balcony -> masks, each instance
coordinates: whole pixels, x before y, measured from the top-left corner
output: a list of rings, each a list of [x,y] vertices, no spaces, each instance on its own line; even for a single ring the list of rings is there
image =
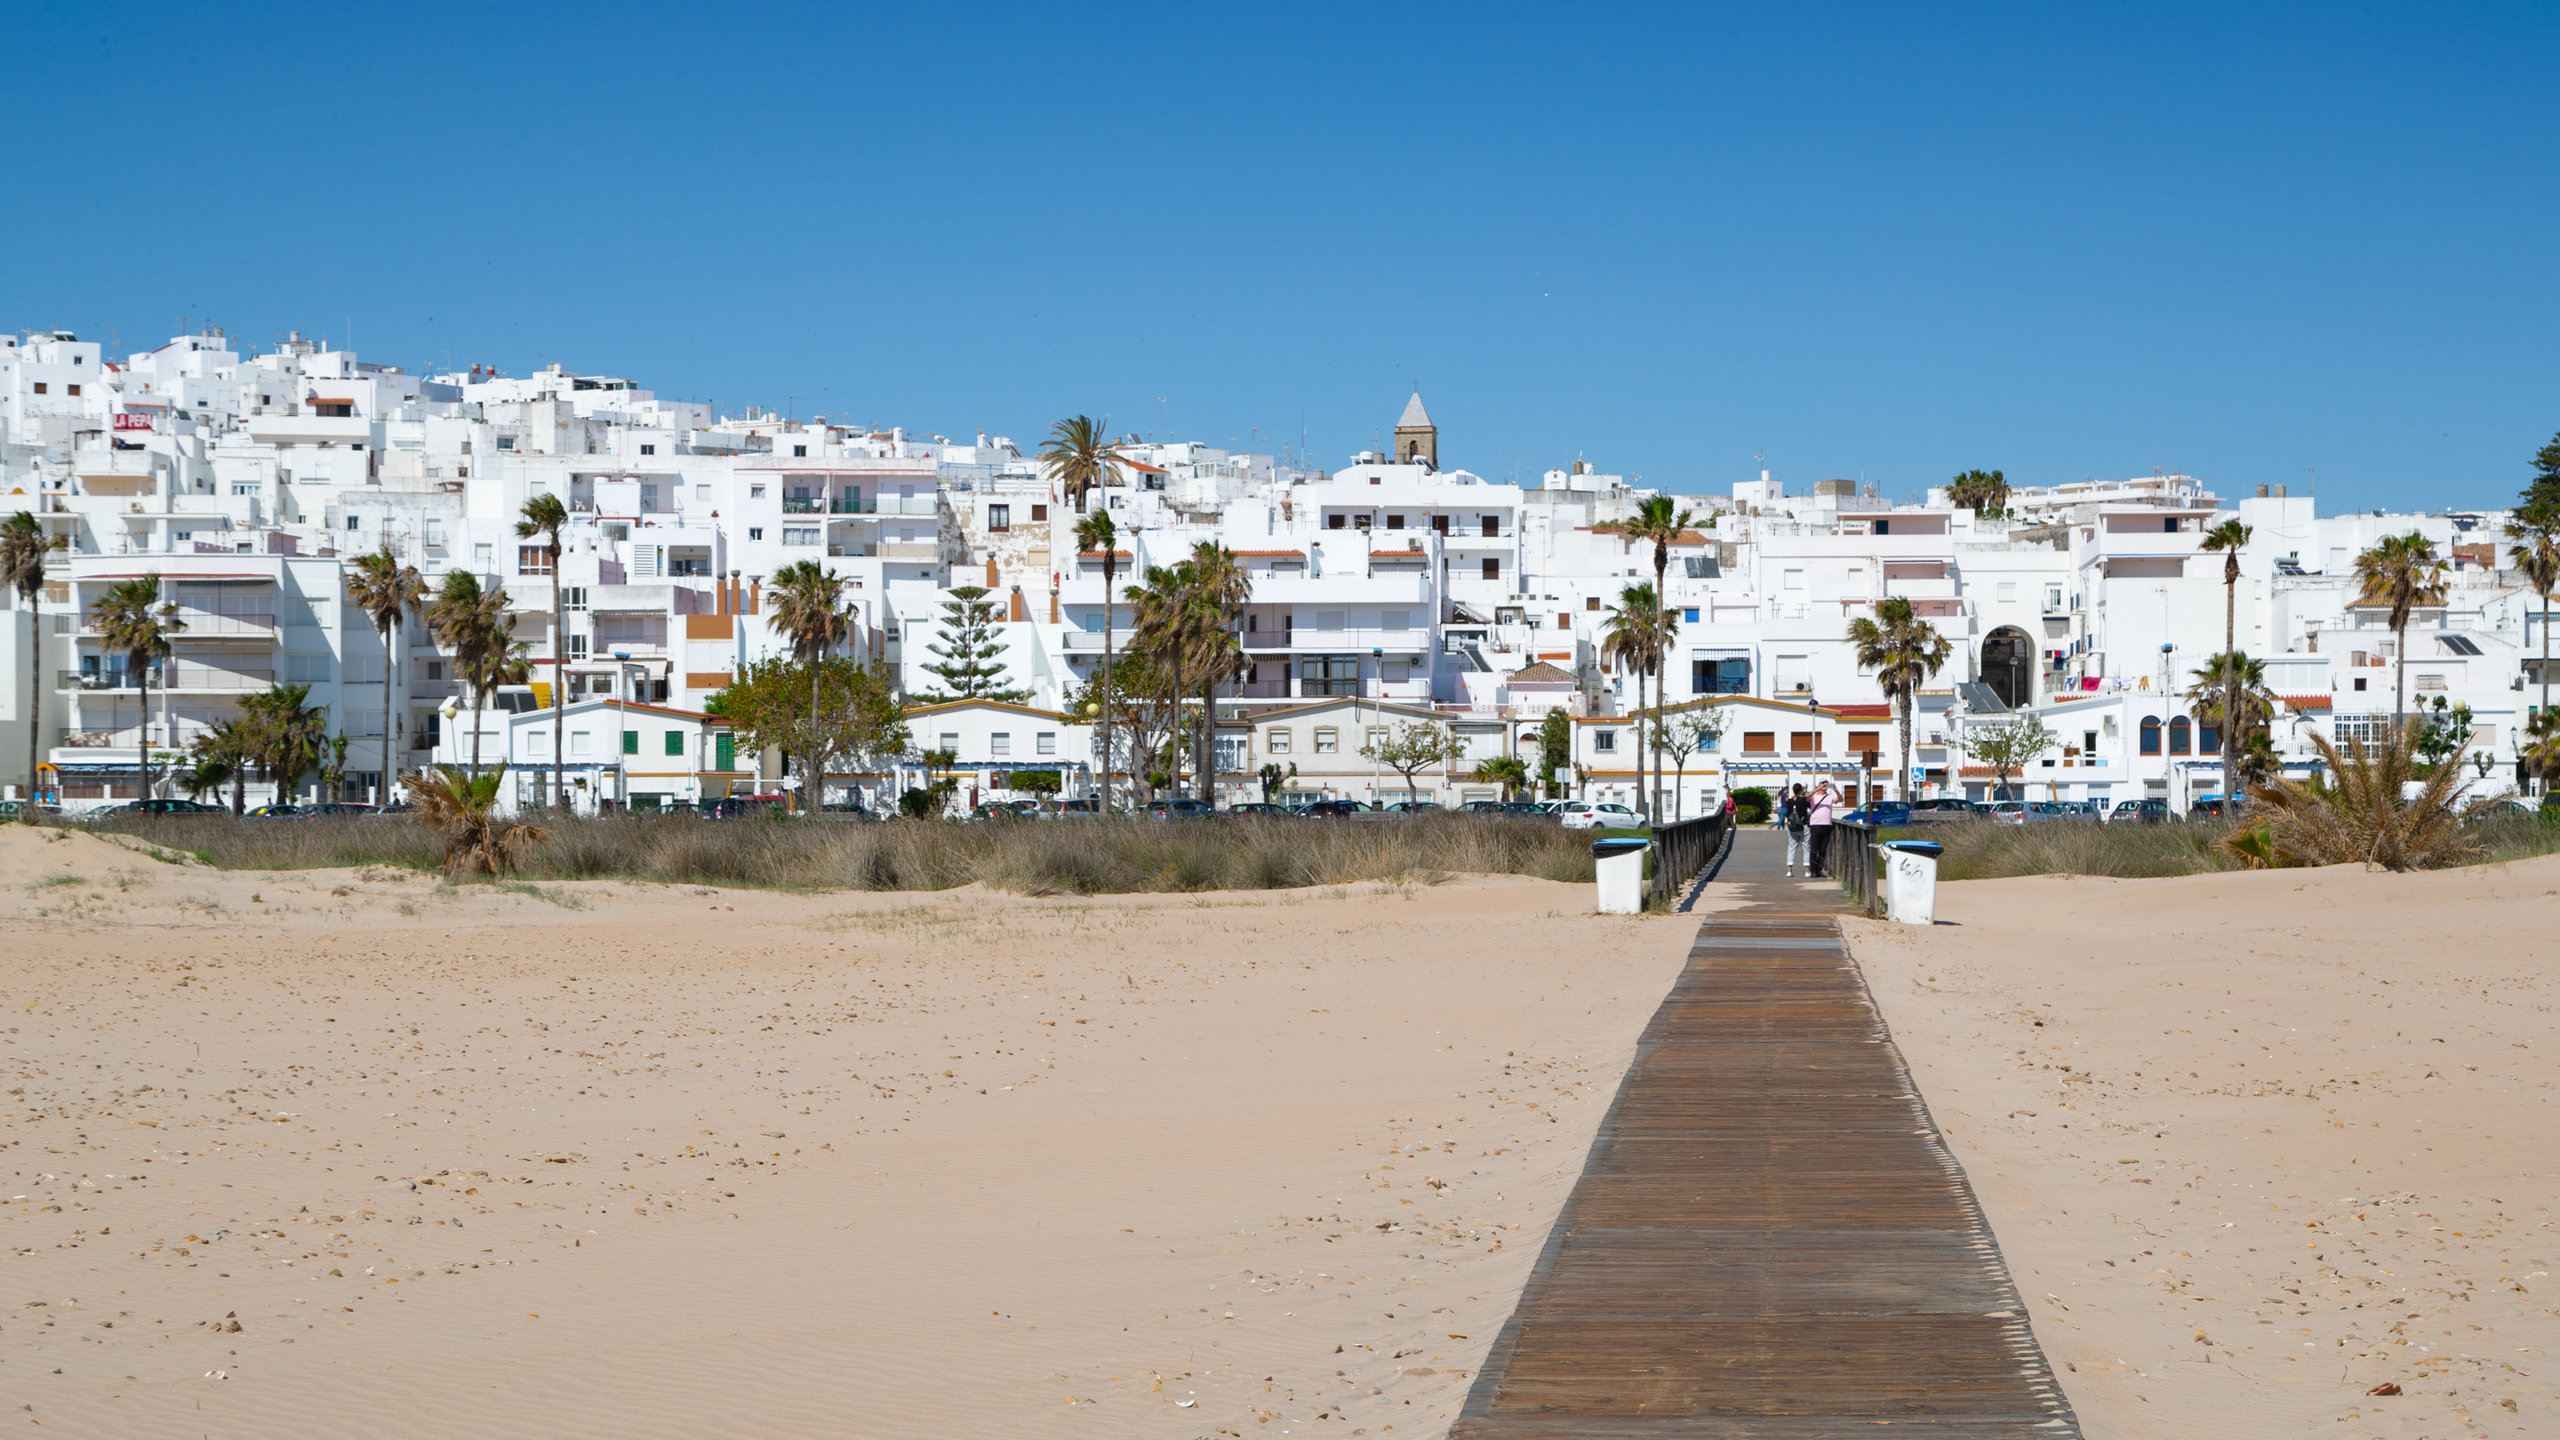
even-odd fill
[[[877,498],[840,497],[829,501],[828,514],[840,515],[876,514],[880,510]]]
[[[1380,650],[1400,654],[1418,654],[1432,649],[1431,636],[1427,629],[1342,629],[1285,630],[1277,632],[1251,632],[1240,637],[1247,653],[1265,653],[1287,651],[1322,653]]]
[[[781,502],[782,513],[789,515],[798,515],[820,513],[825,502],[813,497],[785,497]]]

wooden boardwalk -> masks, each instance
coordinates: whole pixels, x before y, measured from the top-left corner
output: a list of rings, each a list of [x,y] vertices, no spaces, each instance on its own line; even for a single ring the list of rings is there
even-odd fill
[[[1454,1440],[1640,1440],[1673,1435],[1785,1440],[1917,1431],[1946,1440],[2076,1440],[2079,1427],[2034,1338],[1996,1245],[1964,1179],[1928,1114],[1839,934],[1836,889],[1781,880],[1772,835],[1744,831],[1708,894],[1754,902],[1706,921],[1683,974],[1653,1019],[1517,1310],[1498,1337],[1452,1433]]]

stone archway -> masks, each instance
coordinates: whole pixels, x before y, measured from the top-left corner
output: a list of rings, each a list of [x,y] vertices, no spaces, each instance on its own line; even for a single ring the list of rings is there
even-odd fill
[[[1983,641],[1980,659],[1980,678],[2005,705],[2014,710],[2026,708],[2033,700],[2035,650],[2031,639],[2016,627],[2004,626],[1993,630]]]

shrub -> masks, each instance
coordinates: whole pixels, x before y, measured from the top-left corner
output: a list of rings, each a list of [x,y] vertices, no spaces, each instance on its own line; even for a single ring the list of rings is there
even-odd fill
[[[2485,814],[2491,800],[2456,801],[2464,776],[2461,746],[2421,776],[2417,727],[2405,727],[2375,746],[2351,739],[2345,755],[2318,734],[2310,737],[2326,762],[2327,778],[2306,783],[2281,779],[2257,791],[2253,823],[2266,832],[2268,849],[2278,864],[2319,865],[2360,862],[2395,871],[2453,865],[2482,854],[2483,846],[2466,822]]]
[[[1774,801],[1771,791],[1762,787],[1742,787],[1733,791],[1736,823],[1746,825],[1765,824],[1774,810]]]

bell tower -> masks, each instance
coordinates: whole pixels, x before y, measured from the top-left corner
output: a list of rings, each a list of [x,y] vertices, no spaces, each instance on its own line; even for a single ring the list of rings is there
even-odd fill
[[[1394,459],[1400,463],[1421,463],[1437,471],[1437,431],[1417,392],[1413,394],[1394,428]]]

